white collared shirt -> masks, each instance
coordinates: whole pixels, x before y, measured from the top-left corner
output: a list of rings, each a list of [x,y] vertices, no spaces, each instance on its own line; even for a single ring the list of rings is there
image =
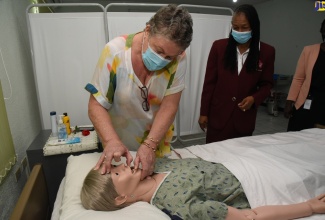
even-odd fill
[[[238,75],[239,75],[244,64],[247,58],[250,48],[248,48],[245,52],[241,54],[237,46],[237,61],[238,71]]]
[[[239,47],[236,47],[237,51],[237,61],[238,71],[238,75],[239,75],[244,64],[247,58],[250,48],[248,48],[245,52],[241,54],[238,48]],[[259,43],[259,50],[260,48],[260,41]]]

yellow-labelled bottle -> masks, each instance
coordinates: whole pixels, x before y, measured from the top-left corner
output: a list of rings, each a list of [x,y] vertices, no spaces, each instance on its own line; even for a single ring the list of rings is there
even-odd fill
[[[63,113],[64,117],[63,118],[63,123],[65,124],[67,133],[69,136],[71,134],[70,119],[67,113]]]

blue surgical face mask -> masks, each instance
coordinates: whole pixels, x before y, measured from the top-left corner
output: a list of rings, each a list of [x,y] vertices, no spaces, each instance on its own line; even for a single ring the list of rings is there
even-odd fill
[[[249,40],[250,40],[252,36],[251,31],[243,32],[241,32],[235,31],[233,28],[231,33],[233,37],[236,41],[237,42],[240,44],[244,44],[245,43]]]
[[[145,53],[143,53],[143,47],[144,39],[143,37],[142,48],[142,58],[144,63],[146,67],[149,71],[154,71],[159,70],[168,65],[171,61],[172,60],[169,60],[165,59],[155,52],[150,46],[148,40],[148,47]]]

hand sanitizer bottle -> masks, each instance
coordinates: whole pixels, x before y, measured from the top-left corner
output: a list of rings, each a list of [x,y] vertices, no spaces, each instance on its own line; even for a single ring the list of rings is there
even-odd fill
[[[64,123],[63,122],[61,115],[60,116],[58,128],[58,140],[59,142],[66,141],[68,137],[66,130],[66,127]]]
[[[50,113],[51,121],[52,137],[57,137],[58,135],[58,131],[57,122],[56,113],[55,111],[51,111]]]

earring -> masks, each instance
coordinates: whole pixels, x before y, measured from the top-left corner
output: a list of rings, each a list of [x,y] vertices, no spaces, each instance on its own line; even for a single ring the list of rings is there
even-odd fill
[[[129,196],[133,199],[135,196],[132,194]]]

